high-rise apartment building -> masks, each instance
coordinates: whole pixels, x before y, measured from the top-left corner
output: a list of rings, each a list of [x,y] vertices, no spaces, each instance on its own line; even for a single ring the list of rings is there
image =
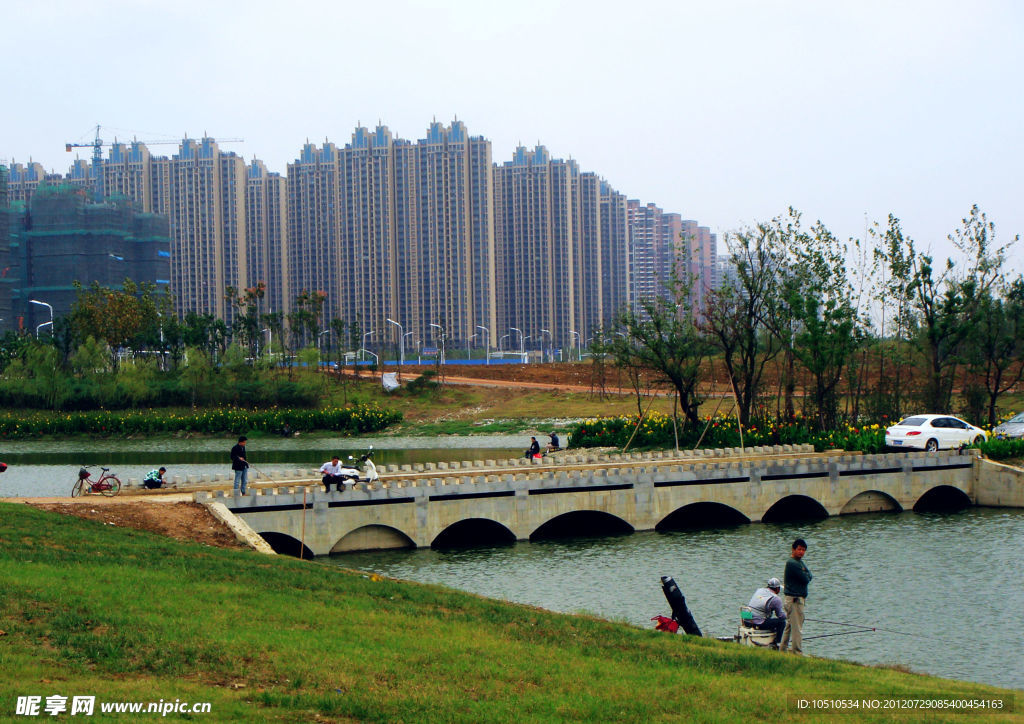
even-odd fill
[[[624,306],[663,294],[672,274],[695,276],[689,307],[696,313],[713,282],[716,237],[696,222],[626,197],[593,172],[582,172],[574,161],[553,159],[544,146],[517,149],[509,163],[493,164],[491,143],[457,121],[430,124],[424,137],[414,141],[394,137],[386,126],[356,128],[346,146],[306,144],[284,176],[220,150],[214,138],[184,139],[176,156],[153,157],[143,143],[112,143],[100,169],[78,160],[65,178],[46,174],[40,164],[12,165],[8,184],[10,201],[25,210],[41,184],[60,182],[133,200],[137,211],[167,215],[170,227],[170,285],[179,315],[193,310],[231,321],[232,309],[225,299],[226,287],[244,288],[267,284],[261,311],[288,313],[303,291],[326,294],[320,324],[339,319],[372,334],[368,342],[398,347],[400,331],[407,351],[420,347],[465,346],[532,350],[566,348],[591,338],[598,328],[611,326]]]
[[[286,212],[287,196],[286,179],[278,173],[269,172],[263,162],[253,159],[247,170],[247,183],[245,209],[246,216],[245,235],[247,246],[246,254],[247,262],[245,287],[254,288],[262,281],[266,286],[261,312],[280,312],[287,313],[290,309],[290,291],[287,284],[289,276],[286,250],[287,226]]]
[[[490,142],[482,137],[470,137],[463,123],[456,120],[446,127],[436,121],[428,128],[427,135],[416,143],[415,232],[409,239],[415,242],[410,244],[407,269],[412,275],[412,304],[400,309],[422,340],[431,340],[436,348],[442,333],[450,344],[460,344],[477,335],[477,325],[492,331],[495,323],[493,192],[491,150]]]
[[[233,311],[224,298],[227,286],[239,288],[248,277],[245,226],[246,169],[244,161],[234,153],[222,153],[213,138],[204,138],[200,140],[184,139],[179,151],[169,162],[169,191],[166,208],[158,210],[169,217],[172,240],[171,252],[172,258],[171,281],[179,316],[191,311],[203,314],[208,313],[230,322]]]
[[[689,308],[695,319],[699,318],[706,307],[708,295],[714,288],[715,264],[717,257],[717,235],[711,232],[708,227],[699,225],[696,220],[683,220],[681,234],[674,255],[677,265],[677,276],[688,285],[689,295]]]
[[[613,327],[615,316],[629,304],[633,274],[631,269],[630,244],[630,230],[627,198],[603,180],[600,185],[601,225],[601,261],[603,274],[602,295],[602,314],[600,327]],[[595,328],[589,328],[583,331],[588,337],[593,335]]]
[[[551,159],[546,147],[538,146],[532,152],[523,147],[517,148],[511,161],[494,168],[495,207],[496,211],[495,241],[498,263],[496,274],[499,286],[498,294],[501,301],[497,323],[499,329],[516,330],[509,348],[548,349],[555,344],[561,345],[571,340],[570,330],[577,331],[577,295],[580,231],[573,222],[581,222],[579,170],[575,162]]]

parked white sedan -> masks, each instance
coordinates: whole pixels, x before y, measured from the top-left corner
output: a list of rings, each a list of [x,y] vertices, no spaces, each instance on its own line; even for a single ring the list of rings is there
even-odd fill
[[[963,445],[981,442],[988,439],[987,433],[983,430],[955,417],[944,415],[927,414],[907,417],[887,429],[885,439],[887,447],[924,449],[930,451],[941,449],[957,448]]]

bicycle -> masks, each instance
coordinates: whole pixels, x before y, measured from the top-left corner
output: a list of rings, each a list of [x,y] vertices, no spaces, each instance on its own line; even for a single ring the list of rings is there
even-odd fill
[[[73,498],[94,493],[98,493],[109,497],[118,494],[121,488],[121,481],[114,475],[109,473],[109,468],[101,467],[102,473],[98,480],[93,480],[86,466],[79,469],[78,479],[74,485],[71,494]]]

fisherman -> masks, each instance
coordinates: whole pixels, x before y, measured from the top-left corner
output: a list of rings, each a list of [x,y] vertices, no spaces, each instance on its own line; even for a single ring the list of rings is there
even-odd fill
[[[793,653],[802,654],[802,625],[804,620],[805,602],[812,575],[802,560],[807,550],[807,543],[799,537],[793,542],[791,557],[786,563],[784,574],[784,588],[786,623],[779,646],[781,651],[787,651],[791,639]]]
[[[530,447],[526,450],[525,457],[529,459],[532,459],[540,456],[540,446],[535,436],[531,436],[531,440]]]
[[[561,450],[559,438],[556,432],[554,431],[549,433],[549,441],[546,447],[546,452],[553,452]]]
[[[786,615],[784,611],[782,601],[779,595],[782,584],[778,578],[773,577],[768,579],[766,586],[756,590],[748,605],[751,610],[752,616],[751,622],[757,629],[773,631],[775,635],[771,644],[772,648],[777,648],[786,622]]]
[[[159,467],[161,468],[150,471],[143,479],[143,486],[148,489],[158,489],[163,487],[164,483],[163,477],[166,472],[166,467]]]

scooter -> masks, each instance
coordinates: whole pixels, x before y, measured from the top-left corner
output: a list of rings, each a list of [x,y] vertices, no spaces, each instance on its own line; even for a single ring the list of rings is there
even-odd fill
[[[345,467],[341,468],[340,476],[345,479],[345,483],[353,485],[358,482],[365,482],[369,483],[379,481],[379,475],[372,459],[373,453],[372,445],[367,451],[357,459],[352,456],[348,456],[348,461],[354,461],[350,463]],[[365,471],[365,477],[361,477]],[[363,469],[359,469],[361,465]]]

